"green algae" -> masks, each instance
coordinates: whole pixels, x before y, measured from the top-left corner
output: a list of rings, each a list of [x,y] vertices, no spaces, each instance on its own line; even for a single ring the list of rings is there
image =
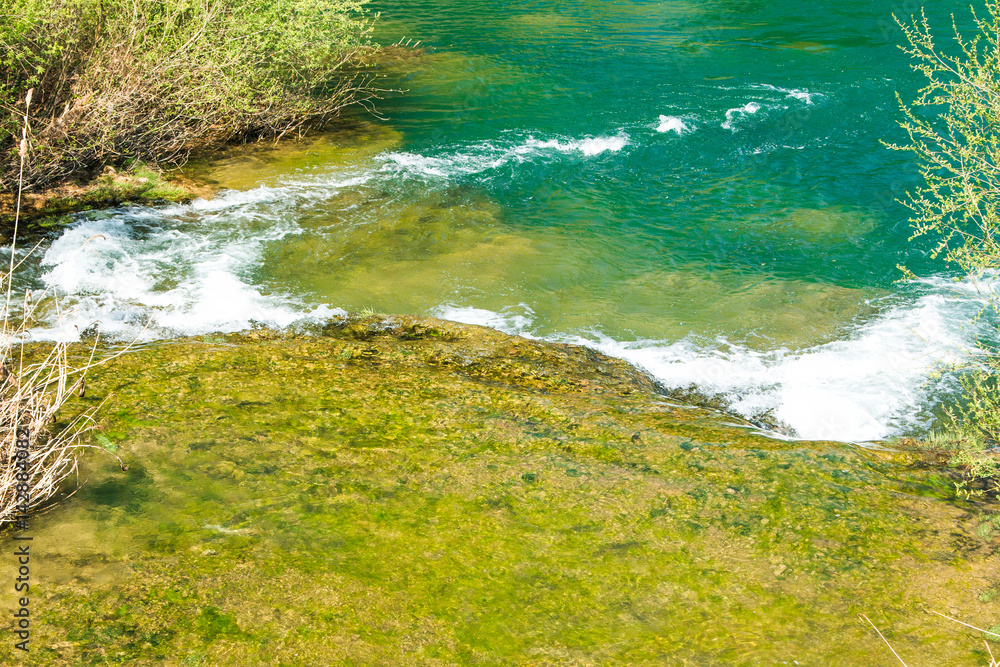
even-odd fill
[[[183,185],[169,180],[160,170],[137,163],[120,173],[109,167],[100,175],[93,177],[79,185],[68,183],[41,193],[26,193],[21,203],[20,220],[30,220],[35,231],[66,225],[71,221],[67,214],[130,203],[147,205],[190,201],[195,195]],[[16,199],[5,194],[0,197],[0,226],[6,235],[13,230],[16,208]]]
[[[312,133],[301,138],[291,138],[276,142],[264,141],[241,145],[233,145],[196,158],[184,166],[180,173],[201,185],[217,189],[246,190],[262,186],[272,186],[291,176],[302,176],[367,165],[374,155],[396,147],[401,141],[401,134],[384,126],[352,118],[329,130]]]
[[[35,664],[740,664],[815,663],[872,664],[886,649],[856,614],[870,615],[904,656],[943,665],[969,664],[982,642],[923,612],[934,608],[984,628],[996,624],[997,512],[992,506],[951,503],[946,481],[909,452],[769,439],[721,414],[665,401],[648,378],[623,362],[581,348],[523,340],[484,329],[425,319],[368,317],[335,321],[307,336],[261,331],[152,345],[128,353],[91,375],[85,405],[111,395],[96,443],[123,456],[129,470],[97,452],[86,458],[82,490],[33,524],[33,551],[39,555],[31,601],[37,611],[31,654],[14,656],[12,642],[0,643],[0,659]],[[13,580],[12,562],[0,562],[0,579]]]

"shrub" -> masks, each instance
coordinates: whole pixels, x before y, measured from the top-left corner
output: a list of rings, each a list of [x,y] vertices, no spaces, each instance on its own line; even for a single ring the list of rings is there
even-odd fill
[[[900,102],[905,118],[900,124],[909,134],[910,144],[889,147],[914,153],[919,161],[923,184],[903,202],[912,211],[913,237],[928,235],[937,239],[931,255],[945,259],[978,282],[991,308],[1000,312],[1000,300],[991,286],[1000,268],[1000,79],[1000,3],[990,0],[985,3],[986,14],[981,16],[972,10],[977,32],[970,40],[963,37],[953,23],[955,54],[947,54],[935,43],[926,15],[907,23],[897,19],[909,44],[902,49],[912,57],[912,67],[925,76],[926,84],[911,105]],[[1000,359],[995,349],[983,343],[980,363],[962,378],[966,403],[950,412],[948,430],[934,440],[956,452],[953,462],[965,468],[970,477],[987,478],[996,490],[1000,464],[994,449],[1000,442],[1000,386],[997,382]]]
[[[121,165],[137,160],[166,165],[181,164],[193,150],[239,138],[276,137],[331,120],[344,106],[373,99],[369,78],[350,64],[369,34],[371,21],[363,12],[363,0],[45,0],[8,0],[0,18],[0,89],[2,150],[7,157],[0,178],[0,187],[11,192],[17,180],[16,140],[19,117],[25,110],[17,105],[29,88],[35,88],[29,158],[24,178],[28,187],[38,187],[110,164]]]

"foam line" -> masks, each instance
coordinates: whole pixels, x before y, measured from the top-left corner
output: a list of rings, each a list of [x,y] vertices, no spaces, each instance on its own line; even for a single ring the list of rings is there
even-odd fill
[[[984,302],[971,281],[958,284],[927,281],[934,290],[905,305],[896,306],[856,330],[849,338],[798,351],[784,348],[761,352],[719,339],[708,341],[688,338],[677,342],[649,340],[623,342],[600,334],[546,336],[551,340],[585,345],[630,362],[646,370],[667,388],[694,388],[701,393],[723,399],[732,411],[750,419],[765,417],[785,425],[796,438],[855,442],[873,440],[925,429],[930,426],[929,407],[950,376],[938,373],[976,356],[975,331],[971,324]],[[530,311],[517,320],[480,310],[450,308],[441,315],[459,321],[485,324],[513,334],[531,335]]]
[[[541,139],[532,135],[511,141],[487,141],[472,143],[438,155],[426,155],[410,152],[390,152],[380,157],[383,171],[435,178],[452,178],[485,172],[510,164],[522,163],[538,159],[551,159],[561,156],[577,156],[587,158],[619,152],[629,144],[630,136],[621,130],[613,135],[590,136],[578,139],[560,137]]]

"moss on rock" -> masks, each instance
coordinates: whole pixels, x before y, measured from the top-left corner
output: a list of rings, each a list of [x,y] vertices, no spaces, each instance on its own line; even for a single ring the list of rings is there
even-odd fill
[[[260,331],[149,345],[133,350],[91,376],[86,403],[111,395],[97,445],[113,448],[132,465],[123,474],[114,461],[87,456],[84,487],[70,500],[34,523],[33,644],[28,656],[15,655],[11,640],[0,644],[0,659],[35,664],[405,665],[472,664],[818,664],[870,664],[886,649],[856,614],[868,614],[904,653],[938,665],[969,664],[982,643],[922,611],[937,608],[985,628],[1000,620],[1000,604],[991,596],[1000,534],[981,528],[998,514],[991,506],[953,503],[948,481],[906,452],[877,452],[840,444],[773,440],[718,413],[666,401],[649,378],[625,363],[582,348],[525,340],[486,329],[428,319],[367,317],[341,319],[306,335]],[[12,560],[0,562],[0,581],[13,581]],[[0,604],[13,605],[9,585]]]
[[[101,175],[78,184],[68,183],[37,193],[24,193],[21,204],[21,221],[37,221],[38,226],[47,227],[63,224],[68,220],[58,217],[76,212],[118,205],[125,203],[142,204],[191,201],[196,195],[192,190],[176,182],[167,181],[161,172],[138,164],[130,170],[120,173],[108,166]],[[16,197],[8,193],[0,193],[0,228],[7,229],[13,227],[17,204]]]

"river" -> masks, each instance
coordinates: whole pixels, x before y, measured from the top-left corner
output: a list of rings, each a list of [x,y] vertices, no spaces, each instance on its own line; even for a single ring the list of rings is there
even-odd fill
[[[287,328],[344,310],[431,315],[553,341],[581,343],[640,365],[667,387],[717,397],[743,417],[768,421],[792,437],[860,441],[927,433],[956,384],[950,366],[968,360],[988,321],[973,322],[983,302],[973,281],[955,281],[942,262],[929,259],[930,241],[911,241],[906,209],[896,201],[920,183],[912,156],[886,149],[882,141],[904,141],[896,93],[910,100],[921,83],[899,46],[904,37],[891,18],[917,9],[888,2],[460,2],[436,1],[379,3],[378,41],[420,40],[425,56],[396,63],[378,83],[391,90],[376,104],[380,118],[353,119],[350,129],[267,150],[239,151],[188,167],[188,173],[221,189],[215,199],[179,206],[116,209],[80,214],[72,226],[50,237],[28,262],[24,280],[62,295],[64,316],[36,329],[36,337],[72,338],[95,325],[106,337],[151,339],[241,330],[258,323]],[[929,18],[944,31],[951,21],[936,9]],[[906,265],[922,278],[904,282],[897,265]]]

